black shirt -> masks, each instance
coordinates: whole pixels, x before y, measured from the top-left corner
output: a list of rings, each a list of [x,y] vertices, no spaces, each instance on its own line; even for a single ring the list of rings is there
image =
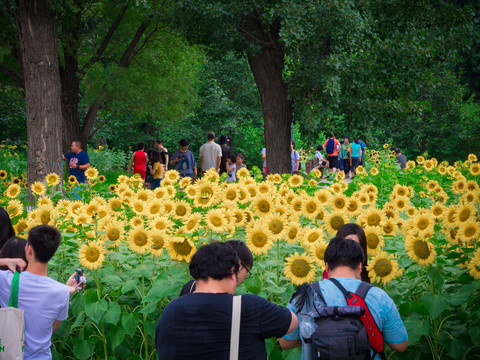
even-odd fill
[[[220,174],[227,172],[226,165],[228,155],[229,157],[232,153],[231,149],[229,146],[225,145],[220,145],[222,150],[222,154],[220,166]]]
[[[187,294],[192,293],[196,290],[196,282],[195,280],[191,280],[185,284],[180,293],[179,296],[183,296]]]
[[[396,159],[398,164],[400,164],[401,169],[405,169],[407,160],[406,156],[402,154],[399,155],[398,154]]]
[[[171,359],[180,360],[229,360],[233,295],[225,293],[216,294],[206,293],[191,293],[176,299],[167,305],[156,326],[155,343],[159,360],[167,360]],[[267,356],[264,338],[281,337],[287,333],[291,322],[291,314],[289,310],[268,301],[258,296],[248,294],[242,296],[242,303],[240,333],[239,360],[266,360]]]

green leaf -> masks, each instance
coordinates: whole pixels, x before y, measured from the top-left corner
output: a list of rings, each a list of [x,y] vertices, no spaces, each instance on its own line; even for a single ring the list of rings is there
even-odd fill
[[[107,310],[108,306],[108,304],[106,300],[103,299],[98,302],[86,305],[85,310],[86,315],[94,322],[98,324]]]
[[[127,293],[136,287],[138,280],[129,280],[123,285],[121,290],[122,294],[126,294]]]
[[[75,338],[73,340],[73,349],[76,357],[80,360],[86,360],[90,358],[93,354],[95,347],[92,341],[88,340],[85,340],[85,341]]]
[[[118,303],[113,302],[109,302],[108,304],[108,308],[103,317],[103,322],[108,323],[115,325],[117,324],[120,318],[121,314],[121,309]]]
[[[142,300],[142,302],[146,302],[157,301],[161,300],[168,296],[179,293],[178,288],[178,287],[174,286],[170,286],[173,285],[168,283],[165,283],[161,284],[157,284],[153,286],[147,294]]]
[[[404,320],[404,324],[407,330],[409,343],[412,345],[416,343],[425,335],[429,334],[431,331],[431,326],[428,320],[423,317],[419,317],[411,314]]]
[[[85,313],[83,310],[77,317],[71,327],[71,329],[73,329],[77,327],[82,325],[85,319]]]
[[[143,309],[138,312],[145,315],[148,315],[155,312],[157,309],[157,302],[152,302],[148,304],[143,308]]]
[[[446,298],[441,295],[434,295],[430,293],[425,293],[422,298],[422,302],[427,308],[431,317],[434,319],[439,316],[442,312],[449,308],[449,306]]]
[[[460,287],[460,288],[457,292],[453,293],[448,296],[448,302],[452,305],[456,307],[461,305],[462,304],[466,305],[467,301],[469,298],[474,296],[474,289],[475,289],[473,285],[464,285]]]
[[[115,350],[123,341],[125,337],[125,334],[122,328],[118,326],[109,329],[108,334],[109,340],[110,338],[110,343],[112,350]]]
[[[124,312],[122,316],[122,321],[121,319],[122,326],[124,330],[128,335],[133,336],[135,332],[139,322],[139,314],[137,313],[132,313]]]

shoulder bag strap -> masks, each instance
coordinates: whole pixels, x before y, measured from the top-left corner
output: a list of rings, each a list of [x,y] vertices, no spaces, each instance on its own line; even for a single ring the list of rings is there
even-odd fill
[[[241,302],[242,296],[233,296],[232,319],[231,335],[230,344],[230,360],[238,360],[239,356],[239,343],[240,331],[241,309]]]
[[[190,289],[189,293],[193,293],[195,289],[193,288],[196,288],[196,281],[193,281],[191,286]]]
[[[315,292],[319,295],[320,298],[326,306],[326,302],[320,288],[319,283],[320,282],[315,282],[311,284],[311,286]]]
[[[16,270],[12,279],[11,287],[11,291],[9,300],[8,307],[12,307],[17,308],[18,306],[18,301],[19,281],[20,273]]]
[[[359,287],[355,293],[355,294],[359,296],[364,300],[368,292],[372,287],[372,285],[368,283],[364,282],[362,282]]]
[[[339,281],[334,278],[331,278],[327,280],[329,280],[334,284],[337,286],[337,287],[342,293],[347,300],[351,298],[351,293],[344,288],[340,283]]]

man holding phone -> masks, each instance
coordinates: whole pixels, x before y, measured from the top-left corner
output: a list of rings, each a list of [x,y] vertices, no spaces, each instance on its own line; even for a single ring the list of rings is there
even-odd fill
[[[179,140],[179,149],[174,152],[172,156],[171,165],[175,165],[175,170],[177,170],[182,178],[185,177],[190,177],[192,178],[197,176],[197,167],[195,158],[193,154],[189,149],[189,142],[185,139]]]

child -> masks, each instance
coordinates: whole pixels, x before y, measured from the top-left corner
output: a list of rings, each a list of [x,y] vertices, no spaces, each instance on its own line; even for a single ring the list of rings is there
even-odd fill
[[[164,176],[164,167],[162,163],[161,153],[158,151],[154,150],[151,154],[151,160],[149,165],[150,173],[152,174],[153,178],[152,187],[151,185],[151,190],[155,190],[156,188],[160,186],[160,183]]]
[[[232,154],[228,156],[226,165],[227,173],[228,176],[227,179],[228,182],[232,182],[236,181],[236,168],[237,170],[236,164],[235,164],[237,160],[235,156],[235,155]]]
[[[328,167],[328,161],[326,160],[325,159],[321,152],[322,150],[323,152],[323,147],[322,145],[318,145],[315,153],[315,157],[317,157],[319,161],[319,164],[325,166],[323,167]]]
[[[236,160],[235,164],[236,166],[236,170],[239,170],[241,168],[246,167],[245,162],[245,158],[244,154],[240,152],[236,154]]]
[[[145,149],[145,145],[142,141],[137,144],[137,150],[132,156],[128,169],[128,173],[129,175],[131,168],[133,162],[134,168],[133,174],[140,174],[141,177],[144,181],[146,177],[146,171],[147,155],[144,151]]]

